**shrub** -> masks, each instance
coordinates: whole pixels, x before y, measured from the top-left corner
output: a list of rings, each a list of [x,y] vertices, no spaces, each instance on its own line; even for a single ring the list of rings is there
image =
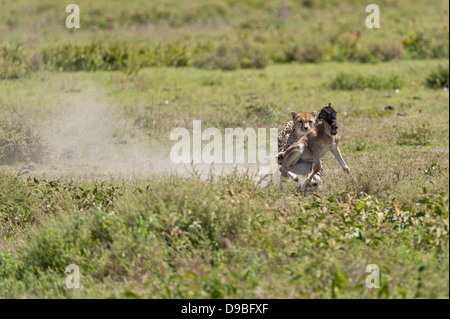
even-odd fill
[[[358,33],[345,32],[337,35],[335,39],[332,40],[331,60],[339,62],[354,61],[360,61],[361,52],[360,47],[360,39],[361,35]]]
[[[321,45],[316,42],[311,41],[307,41],[302,43],[298,43],[291,47],[286,50],[285,54],[287,62],[291,62],[289,60],[293,61],[302,62],[316,63],[322,61],[325,48]]]
[[[390,42],[384,41],[382,42],[377,42],[369,44],[369,50],[372,55],[378,59],[383,61],[387,61],[401,59],[404,57],[403,47],[395,42]]]
[[[404,37],[402,43],[410,58],[417,59],[422,59],[430,56],[430,52],[429,47],[430,47],[430,43],[429,39],[425,37],[422,33],[418,33],[413,31],[411,31]]]
[[[431,40],[431,56],[434,58],[448,58],[449,56],[449,34],[447,33],[442,35],[442,37],[437,37]]]
[[[159,67],[172,66],[178,67],[187,66],[190,61],[193,54],[199,51],[203,51],[204,49],[201,45],[190,49],[187,45],[179,43],[159,45],[153,48],[147,50],[143,49],[143,59],[142,64],[145,66],[155,66]]]
[[[23,114],[13,111],[5,109],[0,104],[0,164],[13,164],[19,162],[37,162],[41,161],[46,153],[46,146],[39,131],[31,121]]]
[[[222,44],[210,53],[199,56],[198,58],[194,60],[194,65],[197,67],[209,69],[213,69],[232,70],[236,69],[240,67],[240,63],[237,54],[225,44]]]
[[[377,58],[372,54],[368,48],[364,47],[358,47],[356,51],[356,55],[353,61],[363,63],[369,63],[376,62],[377,60]]]
[[[103,46],[93,41],[90,45],[83,46],[67,45],[57,48],[45,50],[43,54],[43,59],[44,63],[51,67],[61,71],[78,71],[117,70],[125,70],[129,67],[130,57],[129,48],[125,45],[117,45]]]
[[[18,45],[13,47],[6,46],[0,47],[0,80],[16,79],[24,76],[28,74],[31,70],[31,65],[30,60],[25,53],[23,48]]]
[[[369,76],[355,75],[340,73],[333,80],[330,85],[332,89],[339,90],[344,90],[363,89],[367,88],[376,89],[397,89],[402,87],[403,83],[399,77],[395,75],[388,77],[382,77],[374,75]]]
[[[331,56],[327,58],[338,62],[357,62],[366,63],[373,62],[377,59],[371,54],[370,50],[360,45],[352,47],[348,47],[338,44],[333,46],[331,52]]]
[[[235,51],[240,61],[241,68],[256,68],[261,69],[266,67],[268,63],[269,59],[268,54],[266,53],[264,48],[256,44],[249,42],[244,42],[241,46],[236,48]]]
[[[449,66],[445,67],[441,65],[431,72],[426,79],[426,85],[431,88],[449,88]]]

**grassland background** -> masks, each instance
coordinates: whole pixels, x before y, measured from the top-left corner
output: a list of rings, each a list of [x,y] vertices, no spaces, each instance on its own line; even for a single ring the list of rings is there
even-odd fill
[[[54,1],[1,1],[0,23],[0,296],[8,298],[84,298],[88,297],[155,298],[448,298],[449,284],[448,207],[449,149],[448,45],[448,2],[380,1],[381,29],[373,30],[365,28],[365,1],[293,1],[78,1],[81,11],[81,29],[71,31],[65,28],[65,5]],[[219,174],[219,168],[205,165],[185,169],[168,164],[170,131],[176,127],[192,128],[192,120],[202,120],[203,127],[283,127],[291,111],[317,111],[329,102],[337,107],[343,156],[353,173],[346,176],[330,154],[324,158],[325,173],[323,186],[310,196],[296,195],[293,183],[238,170]],[[367,289],[364,285],[367,264],[379,264],[382,273],[380,289]],[[65,267],[70,264],[80,265],[82,289],[65,288]]]

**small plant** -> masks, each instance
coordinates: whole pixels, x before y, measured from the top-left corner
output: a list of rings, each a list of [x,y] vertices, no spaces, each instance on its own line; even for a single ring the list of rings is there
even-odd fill
[[[449,66],[445,67],[441,65],[431,72],[426,79],[426,85],[431,88],[449,88]]]
[[[425,169],[424,174],[428,176],[434,176],[435,173],[438,173],[438,175],[441,171],[441,167],[440,165],[436,163],[432,163],[429,167]]]
[[[367,148],[367,144],[363,141],[362,140],[358,140],[357,139],[356,144],[355,150],[359,152],[363,151]]]

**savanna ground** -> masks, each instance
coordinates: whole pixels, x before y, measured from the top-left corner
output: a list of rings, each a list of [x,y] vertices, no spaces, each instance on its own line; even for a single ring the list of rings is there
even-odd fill
[[[94,2],[80,1],[82,29],[70,32],[64,27],[65,9],[52,1],[29,2],[3,1],[0,22],[0,296],[6,298],[344,298],[449,298],[449,183],[448,1],[426,3],[380,1],[381,27],[378,31],[365,28],[365,3],[350,1],[337,5],[322,1],[229,1]],[[330,101],[337,108],[343,156],[353,173],[346,176],[330,153],[324,159],[324,184],[312,195],[297,195],[294,184],[274,176],[259,176],[251,169],[225,169],[204,165],[184,167],[171,164],[169,133],[176,127],[192,128],[192,120],[202,120],[202,128],[271,127],[282,129],[291,111],[318,111]],[[80,267],[82,289],[66,289],[66,267],[71,263]],[[365,285],[368,264],[377,264],[381,271],[380,288],[368,289]]]

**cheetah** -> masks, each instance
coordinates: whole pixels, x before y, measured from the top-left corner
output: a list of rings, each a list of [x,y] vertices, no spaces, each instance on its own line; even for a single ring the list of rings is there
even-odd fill
[[[279,171],[292,178],[296,178],[296,174],[304,175],[308,175],[305,185],[311,185],[316,175],[320,172],[322,165],[320,161],[327,151],[331,151],[346,173],[350,173],[350,170],[344,161],[338,146],[340,138],[337,134],[339,128],[336,115],[337,113],[331,103],[322,109],[318,117],[317,124],[306,134],[293,144],[284,152],[278,153],[278,161],[281,166]],[[300,190],[300,183],[296,186]]]
[[[301,113],[291,112],[292,121],[286,122],[285,126],[278,136],[278,152],[282,152],[286,151],[288,147],[299,140],[299,138],[306,134],[314,125],[316,120],[315,119],[317,113],[315,111],[310,113]]]
[[[301,113],[291,112],[292,121],[286,122],[284,129],[279,133],[278,138],[278,153],[284,152],[294,143],[296,142],[309,131],[313,128],[316,123],[316,116],[318,112],[314,111],[310,113],[300,112]],[[318,186],[323,175],[323,168],[314,176],[314,180],[311,186]],[[290,176],[281,171],[282,176],[286,177]]]

